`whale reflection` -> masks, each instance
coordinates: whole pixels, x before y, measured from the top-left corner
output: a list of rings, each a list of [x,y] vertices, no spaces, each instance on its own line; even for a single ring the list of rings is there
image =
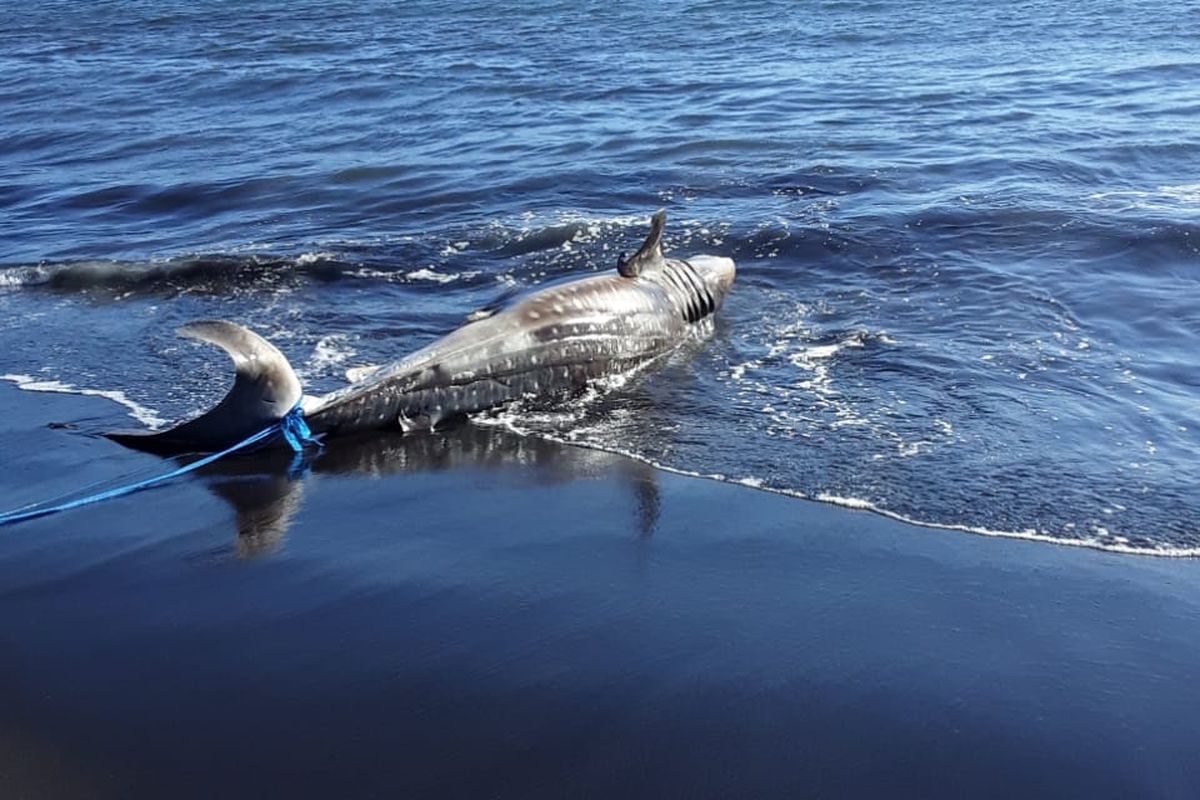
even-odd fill
[[[198,471],[208,488],[230,506],[236,515],[235,555],[245,559],[271,554],[280,546],[295,515],[301,508],[306,481],[314,474],[375,477],[407,473],[473,469],[509,469],[516,480],[536,485],[554,485],[611,473],[618,475],[631,491],[640,539],[651,538],[658,523],[660,499],[653,466],[608,452],[563,444],[537,436],[519,435],[501,428],[465,423],[446,430],[421,433],[382,431],[331,439],[322,449],[298,455],[279,447],[220,461]]]

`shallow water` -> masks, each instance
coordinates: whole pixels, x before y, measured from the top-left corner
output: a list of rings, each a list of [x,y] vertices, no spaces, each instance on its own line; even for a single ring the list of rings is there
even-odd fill
[[[1200,422],[1200,279],[1200,64],[1191,35],[1200,14],[1191,4],[1140,2],[1099,8],[1058,1],[978,8],[949,3],[733,3],[469,5],[334,3],[197,3],[38,4],[0,16],[0,375],[46,388],[117,392],[143,422],[175,419],[216,400],[229,370],[219,357],[174,339],[174,326],[197,317],[231,317],[267,335],[289,355],[313,392],[338,386],[347,367],[388,361],[455,327],[470,310],[553,278],[613,268],[618,252],[635,248],[655,207],[669,209],[668,248],[680,254],[715,252],[738,260],[739,281],[710,337],[621,385],[560,409],[509,409],[490,422],[627,453],[667,466],[882,511],[926,523],[1139,551],[1200,554]]]

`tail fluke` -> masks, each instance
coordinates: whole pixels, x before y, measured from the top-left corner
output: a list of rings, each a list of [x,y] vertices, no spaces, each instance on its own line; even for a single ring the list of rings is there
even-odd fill
[[[132,448],[159,453],[204,452],[225,449],[280,420],[301,400],[302,392],[299,380],[284,355],[266,340],[244,327],[228,321],[213,320],[188,323],[177,330],[178,335],[215,345],[229,354],[234,363],[236,372],[234,384],[222,401],[201,416],[162,432],[109,433],[108,437]]]

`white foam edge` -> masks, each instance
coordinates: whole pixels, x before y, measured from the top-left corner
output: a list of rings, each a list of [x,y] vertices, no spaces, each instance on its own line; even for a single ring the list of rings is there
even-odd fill
[[[591,213],[575,209],[564,209],[548,213],[525,212],[516,217],[500,217],[492,220],[488,223],[492,229],[506,230],[514,234],[518,241],[545,228],[567,225],[578,225],[578,230],[559,247],[570,251],[573,245],[599,242],[613,230],[629,230],[640,232],[648,229],[651,213],[617,213],[613,214]],[[714,227],[720,238],[728,227],[728,223],[708,223],[709,228],[701,219],[685,215],[683,207],[670,208],[667,237],[672,243],[671,247],[688,246],[694,233],[703,236],[712,235]]]
[[[131,417],[151,429],[159,429],[168,423],[155,412],[155,411],[139,404],[119,390],[108,390],[81,388],[56,380],[39,379],[33,376],[21,374],[1,374],[0,380],[12,382],[20,389],[25,391],[102,397],[123,406]]]
[[[1200,548],[1167,547],[1163,548],[1147,548],[1118,543],[1107,543],[1095,539],[1059,537],[1032,529],[1020,531],[1009,531],[956,523],[940,523],[916,519],[879,506],[865,499],[840,496],[822,492],[812,495],[798,490],[769,486],[758,478],[735,478],[719,473],[705,473],[666,465],[636,453],[618,448],[606,447],[549,434],[521,429],[513,424],[511,419],[499,418],[491,424],[499,424],[516,435],[537,437],[563,445],[609,453],[634,460],[670,474],[734,485],[761,492],[842,507],[851,510],[868,512],[918,528],[966,533],[982,536],[1010,539],[1094,550],[1125,555],[1171,558],[1200,558]]]

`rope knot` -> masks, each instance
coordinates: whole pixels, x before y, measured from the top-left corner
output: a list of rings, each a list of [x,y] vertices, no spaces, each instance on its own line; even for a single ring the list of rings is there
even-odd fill
[[[298,404],[278,422],[283,437],[294,452],[299,453],[303,451],[305,445],[313,444],[320,447],[320,442],[313,435],[303,416],[302,405]]]

